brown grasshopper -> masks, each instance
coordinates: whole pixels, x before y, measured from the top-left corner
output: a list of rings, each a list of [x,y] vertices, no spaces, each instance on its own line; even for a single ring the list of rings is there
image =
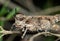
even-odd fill
[[[32,31],[37,31],[38,33],[39,30],[42,31],[44,30],[46,32],[50,30],[55,30],[56,31],[60,30],[60,26],[55,23],[60,21],[60,16],[59,15],[49,16],[43,16],[45,15],[37,16],[38,15],[34,16],[26,16],[22,14],[17,14],[15,18],[15,23],[14,24],[16,28],[16,30],[20,30],[25,33],[23,34],[22,38],[23,38],[28,30],[34,32]]]

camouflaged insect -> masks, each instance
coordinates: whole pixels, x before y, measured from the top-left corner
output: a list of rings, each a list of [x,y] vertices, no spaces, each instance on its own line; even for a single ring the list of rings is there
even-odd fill
[[[59,15],[51,16],[41,16],[43,15],[39,16],[26,16],[22,14],[17,14],[15,18],[15,23],[14,24],[16,28],[16,30],[22,30],[20,31],[24,32],[23,36],[26,34],[27,30],[32,31],[32,32],[35,31],[43,31],[44,30],[46,32],[50,30],[52,30],[56,31],[60,30],[60,26],[55,23],[60,21],[60,16]]]

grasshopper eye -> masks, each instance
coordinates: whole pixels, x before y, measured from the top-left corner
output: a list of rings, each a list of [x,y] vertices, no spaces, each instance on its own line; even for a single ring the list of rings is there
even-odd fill
[[[25,17],[23,17],[19,19],[21,21],[25,19]]]
[[[28,24],[31,22],[28,20],[25,22]]]

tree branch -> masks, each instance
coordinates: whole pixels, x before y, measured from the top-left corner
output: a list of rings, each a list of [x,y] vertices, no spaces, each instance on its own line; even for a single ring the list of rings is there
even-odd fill
[[[21,32],[19,31],[8,31],[4,30],[0,25],[1,32],[0,30],[0,34],[2,34],[0,37],[0,38],[5,35],[10,34],[21,34]]]
[[[59,37],[60,37],[60,34],[56,34],[48,32],[41,32],[43,33],[38,33],[38,34],[32,36],[29,40],[29,41],[33,41],[33,39],[37,37],[42,35],[43,34],[43,35],[48,34],[53,35]]]

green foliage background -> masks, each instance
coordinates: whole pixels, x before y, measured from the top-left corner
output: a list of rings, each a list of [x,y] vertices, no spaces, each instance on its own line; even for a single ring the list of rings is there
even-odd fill
[[[1,17],[0,22],[0,26],[2,26],[3,27],[5,22],[9,20],[18,12],[19,8],[18,7],[14,8],[11,10],[10,10],[7,8],[8,4],[8,2],[6,2],[2,7],[0,11],[0,19]],[[0,40],[1,41],[2,41],[2,36]],[[2,35],[1,33],[0,35]],[[6,16],[5,17],[5,15],[6,15]]]

